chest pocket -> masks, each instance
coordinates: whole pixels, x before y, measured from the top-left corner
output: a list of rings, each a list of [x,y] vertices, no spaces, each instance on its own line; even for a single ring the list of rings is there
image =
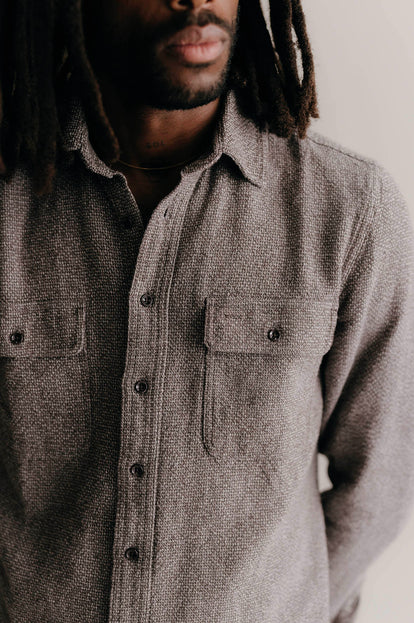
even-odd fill
[[[11,452],[10,460],[20,472],[20,480],[24,483],[39,483],[53,477],[53,472],[62,473],[76,462],[89,443],[90,425],[90,390],[88,365],[85,347],[85,302],[45,300],[24,302],[3,302],[0,307],[0,423],[2,439]]]
[[[316,423],[316,413],[321,396],[318,374],[320,363],[332,342],[337,312],[331,301],[292,299],[250,301],[231,299],[223,300],[213,296],[205,299],[204,353],[204,377],[202,411],[202,435],[205,448],[216,460],[227,456],[246,457],[270,464],[275,468],[284,461],[289,465],[297,458],[310,452],[310,426]]]

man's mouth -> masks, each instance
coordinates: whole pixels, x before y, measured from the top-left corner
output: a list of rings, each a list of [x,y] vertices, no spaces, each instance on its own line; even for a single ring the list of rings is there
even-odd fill
[[[178,59],[187,63],[210,63],[215,61],[222,53],[226,42],[227,36],[221,28],[211,24],[202,28],[194,26],[188,27],[178,33],[168,40],[165,49],[166,53]]]

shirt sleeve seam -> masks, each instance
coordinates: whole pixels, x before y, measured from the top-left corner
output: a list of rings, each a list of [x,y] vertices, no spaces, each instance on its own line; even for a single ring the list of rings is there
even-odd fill
[[[355,266],[361,254],[369,234],[370,228],[378,211],[378,207],[382,201],[382,191],[383,185],[379,175],[378,167],[373,162],[371,165],[371,204],[360,219],[353,237],[351,236],[345,261],[342,279],[342,289]]]

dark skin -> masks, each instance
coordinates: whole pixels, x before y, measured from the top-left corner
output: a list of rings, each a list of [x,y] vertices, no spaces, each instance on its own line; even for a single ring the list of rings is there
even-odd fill
[[[211,145],[222,95],[225,90],[237,34],[238,0],[84,0],[85,35],[89,57],[100,86],[106,112],[120,144],[122,161],[144,167],[164,166],[195,159],[205,152]],[[118,162],[112,166],[124,174],[146,221],[155,207],[177,184],[180,178],[180,167],[156,173],[136,170]],[[210,24],[216,27],[214,41],[208,44],[178,41],[179,47],[170,47],[171,37],[181,36],[187,26],[197,26],[203,33]],[[192,57],[175,54],[175,50],[182,50],[184,45],[192,53]],[[215,46],[214,51],[203,52],[209,47]]]

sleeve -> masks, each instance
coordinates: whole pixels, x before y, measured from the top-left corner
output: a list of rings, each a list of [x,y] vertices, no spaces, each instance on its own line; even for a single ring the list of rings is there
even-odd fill
[[[331,350],[325,355],[321,368],[324,409],[317,449],[328,458],[328,473],[333,487],[320,495],[325,519],[329,561],[330,585],[330,615],[332,623],[349,623],[355,619],[365,572],[374,559],[390,544],[408,520],[414,498],[414,239],[412,223],[406,204],[393,179],[379,164],[373,164],[373,202],[367,209],[368,216],[363,217],[362,233],[351,244],[347,266],[344,270],[335,334]]]

